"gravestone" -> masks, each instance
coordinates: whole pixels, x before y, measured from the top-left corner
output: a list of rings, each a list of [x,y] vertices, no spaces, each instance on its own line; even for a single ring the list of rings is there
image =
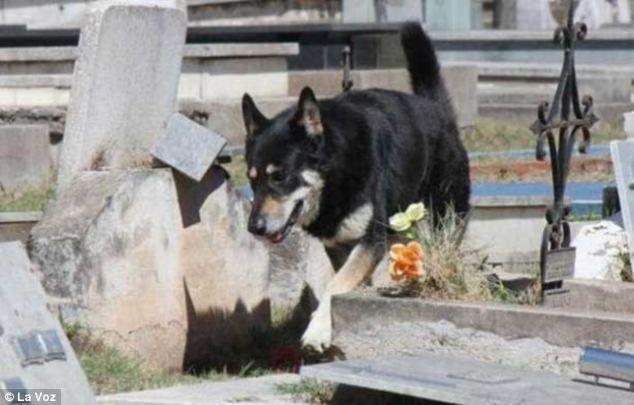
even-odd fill
[[[574,379],[548,372],[529,372],[502,365],[461,358],[446,357],[433,354],[388,357],[370,360],[350,360],[302,367],[300,374],[304,377],[367,389],[366,396],[378,391],[441,403],[462,404],[558,404],[565,405],[632,404],[632,393],[627,390],[591,384],[591,379]],[[349,398],[345,403],[366,403],[363,397]],[[411,403],[401,398],[400,402],[395,397],[393,403]]]
[[[39,282],[32,271],[30,262],[22,245],[18,242],[0,243],[0,395],[0,403],[4,403],[4,389],[25,389],[27,393],[45,389],[46,393],[58,395],[55,404],[92,404],[96,403],[85,376],[69,342],[60,324],[47,309],[46,297]]]
[[[232,186],[225,171],[215,165],[208,169],[223,142],[174,112],[186,26],[184,3],[176,0],[126,1],[99,2],[88,15],[80,43],[80,58],[75,70],[67,133],[64,143],[57,197],[30,235],[31,256],[42,278],[51,303],[68,319],[79,321],[126,354],[143,360],[146,367],[166,370],[208,365],[217,350],[248,341],[255,327],[268,327],[270,320],[268,289],[268,251],[247,232],[248,203]],[[155,154],[180,171],[154,167],[153,146]]]
[[[89,170],[122,169],[149,165],[152,161],[149,151],[157,136],[163,132],[166,123],[174,111],[181,69],[187,22],[185,7],[183,0],[114,0],[97,2],[90,10],[80,36],[79,55],[75,65],[70,101],[59,166],[59,186],[65,187],[79,172]]]
[[[52,176],[53,163],[49,143],[49,130],[47,125],[12,125],[10,126],[0,126],[0,192],[8,192],[28,190],[34,188],[46,187],[51,180]]]
[[[630,258],[634,256],[634,142],[631,138],[626,141],[612,141],[610,145],[613,165],[617,185],[623,223],[626,230],[630,254]]]

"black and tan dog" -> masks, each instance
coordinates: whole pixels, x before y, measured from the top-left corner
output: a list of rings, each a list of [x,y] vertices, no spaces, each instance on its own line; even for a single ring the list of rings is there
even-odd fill
[[[254,192],[254,200],[249,222],[249,231],[277,243],[283,240],[295,223],[323,242],[337,272],[329,284],[302,338],[303,344],[318,350],[329,347],[331,339],[330,299],[332,295],[348,292],[368,278],[386,251],[387,225],[390,216],[414,202],[424,201],[435,218],[442,217],[450,204],[461,215],[469,210],[470,187],[468,157],[459,137],[459,131],[452,106],[440,74],[440,68],[431,42],[418,23],[404,24],[401,37],[411,79],[413,94],[377,89],[347,92],[331,99],[317,100],[311,88],[303,88],[298,104],[269,119],[260,113],[249,95],[244,96],[242,106],[247,133],[246,154],[248,176]]]

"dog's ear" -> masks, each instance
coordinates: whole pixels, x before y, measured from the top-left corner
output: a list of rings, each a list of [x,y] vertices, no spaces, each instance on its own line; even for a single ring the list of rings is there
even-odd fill
[[[252,137],[267,123],[268,119],[259,111],[250,95],[247,93],[245,93],[242,100],[242,110],[243,118],[247,134],[247,137]]]
[[[300,94],[298,108],[298,113],[297,117],[299,125],[303,126],[306,132],[309,137],[315,137],[323,135],[324,130],[321,118],[321,115],[317,101],[313,91],[310,87],[304,87]]]

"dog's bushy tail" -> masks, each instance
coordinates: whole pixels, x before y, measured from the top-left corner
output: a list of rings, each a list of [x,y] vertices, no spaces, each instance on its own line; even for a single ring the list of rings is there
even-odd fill
[[[404,24],[401,30],[401,42],[405,54],[413,92],[418,95],[430,97],[434,98],[445,97],[446,93],[440,71],[440,66],[431,40],[418,22],[409,22]]]

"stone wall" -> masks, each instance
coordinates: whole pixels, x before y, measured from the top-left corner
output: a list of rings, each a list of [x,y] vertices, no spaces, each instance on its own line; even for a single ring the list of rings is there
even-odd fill
[[[295,0],[291,1],[281,0],[256,1],[252,0],[187,0],[189,18],[192,25],[230,25],[251,24],[314,23],[335,21],[341,19],[341,6],[342,0]],[[8,25],[26,25],[30,28],[80,28],[89,4],[96,0],[3,0],[0,4],[0,23]]]

